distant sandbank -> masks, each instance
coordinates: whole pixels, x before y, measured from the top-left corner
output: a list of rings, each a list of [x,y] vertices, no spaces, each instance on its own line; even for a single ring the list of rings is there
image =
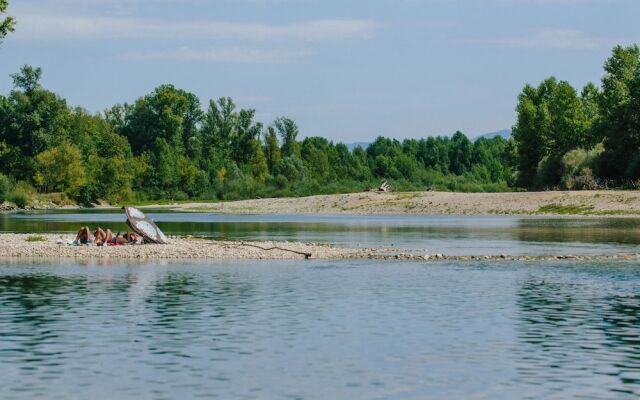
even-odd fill
[[[534,192],[482,193],[423,192],[388,193],[370,192],[314,196],[299,198],[276,198],[223,202],[200,202],[147,206],[151,208],[163,208],[180,211],[230,213],[239,214],[291,214],[295,213],[318,214],[358,214],[363,215],[386,214],[454,215],[549,215],[604,216],[640,216],[640,191],[556,191]]]

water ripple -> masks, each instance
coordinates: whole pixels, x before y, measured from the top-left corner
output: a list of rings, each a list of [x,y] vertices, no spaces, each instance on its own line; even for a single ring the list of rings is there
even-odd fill
[[[360,262],[278,262],[209,264],[115,265],[0,264],[0,399],[44,398],[141,399],[184,398],[339,398],[564,399],[637,398],[640,394],[640,269],[631,263],[599,264],[456,264],[370,263]]]

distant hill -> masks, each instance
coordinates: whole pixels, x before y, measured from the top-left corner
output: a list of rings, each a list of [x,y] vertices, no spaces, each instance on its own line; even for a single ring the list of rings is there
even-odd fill
[[[511,138],[512,133],[511,129],[504,129],[494,132],[486,133],[481,135],[477,137],[477,139],[481,138],[485,138],[489,139],[498,136],[503,137],[501,138],[507,139]]]

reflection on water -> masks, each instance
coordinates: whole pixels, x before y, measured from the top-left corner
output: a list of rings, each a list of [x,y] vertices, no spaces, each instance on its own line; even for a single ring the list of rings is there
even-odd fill
[[[539,397],[547,398],[555,394],[560,398],[559,394],[598,398],[603,386],[619,395],[640,396],[640,295],[636,292],[617,291],[610,287],[601,288],[598,282],[570,282],[554,280],[541,281],[536,278],[525,281],[518,291],[519,320],[517,324],[518,337],[525,346],[526,357],[522,357],[518,366],[519,380],[535,387],[537,393],[539,382],[546,381],[545,393]],[[635,268],[625,276],[618,276],[617,279],[637,279]],[[620,273],[614,269],[605,273],[616,275]],[[611,286],[612,282],[605,282],[606,286]]]
[[[640,244],[640,218],[565,218],[496,216],[488,217],[448,216],[372,216],[290,215],[237,215],[198,213],[149,212],[166,233],[181,235],[189,234],[218,239],[263,240],[284,240],[322,242],[352,247],[360,246],[373,247],[394,247],[423,252],[439,252],[453,255],[520,254],[596,254],[637,251]],[[116,231],[126,229],[124,213],[117,211],[91,211],[81,212],[73,211],[22,213],[24,214],[0,215],[0,232],[76,232],[81,225],[101,225]]]
[[[169,398],[386,398],[447,399],[636,398],[640,393],[640,271],[634,263],[595,265],[580,263],[548,264],[434,264],[346,262],[277,262],[210,264],[11,264],[0,263],[0,399],[60,398],[124,399]]]

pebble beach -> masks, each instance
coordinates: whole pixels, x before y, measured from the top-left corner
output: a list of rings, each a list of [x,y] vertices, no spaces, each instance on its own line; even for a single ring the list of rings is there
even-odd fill
[[[0,234],[0,258],[9,259],[72,259],[89,260],[93,259],[152,260],[179,260],[188,259],[211,260],[302,260],[309,259],[326,260],[349,259],[399,260],[427,262],[438,261],[538,261],[561,260],[640,260],[640,253],[609,254],[599,255],[579,255],[565,254],[536,256],[522,255],[514,256],[506,254],[490,255],[448,255],[440,253],[403,252],[382,248],[348,248],[315,243],[263,241],[259,242],[222,241],[208,240],[190,237],[174,237],[167,245],[150,244],[118,246],[70,246],[66,242],[74,239],[73,235],[47,234],[30,235],[26,234]],[[37,241],[29,241],[35,237],[41,238]]]

